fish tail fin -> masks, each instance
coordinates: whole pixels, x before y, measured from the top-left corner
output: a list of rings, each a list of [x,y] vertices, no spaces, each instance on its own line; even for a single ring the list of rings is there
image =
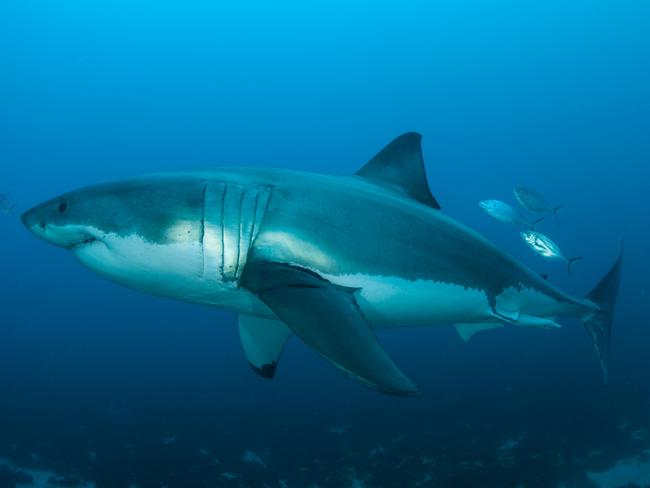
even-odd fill
[[[623,252],[622,243],[618,258],[610,270],[587,296],[586,300],[597,307],[596,311],[592,310],[582,317],[582,321],[591,339],[594,346],[602,369],[604,382],[607,383],[608,379],[608,366],[613,315],[618,293]]]
[[[545,220],[545,217],[542,217],[534,221],[530,224],[530,230],[535,230],[535,226],[544,220]]]
[[[564,205],[560,205],[558,206],[552,208],[552,209],[555,220],[558,225],[559,225],[558,211],[564,207]]]
[[[570,277],[572,274],[572,265],[574,262],[584,259],[580,256],[578,256],[568,259],[568,271]]]

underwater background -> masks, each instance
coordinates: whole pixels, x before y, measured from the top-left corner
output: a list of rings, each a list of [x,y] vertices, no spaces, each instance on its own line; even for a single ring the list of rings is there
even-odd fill
[[[16,206],[14,214],[0,214],[0,488],[29,486],[166,487],[650,487],[650,326],[648,319],[650,260],[650,4],[646,1],[313,1],[39,1],[5,0],[0,5],[0,188]],[[430,187],[447,214],[473,228],[565,290],[582,297],[615,261],[621,239],[625,242],[624,268],[615,321],[609,385],[605,386],[589,339],[580,322],[567,320],[561,330],[504,329],[482,333],[465,344],[451,326],[378,331],[389,355],[423,392],[418,398],[387,398],[342,376],[296,339],[289,341],[273,382],[253,374],[240,349],[234,314],[145,295],[111,284],[77,264],[73,255],[36,239],[20,224],[19,213],[42,201],[74,188],[155,171],[213,166],[264,166],[351,175],[395,136],[410,130],[421,132]],[[516,229],[490,219],[476,203],[491,197],[515,204],[512,187],[528,184],[562,208],[559,226],[551,218],[538,226],[569,254],[582,256],[570,278],[564,265],[545,262],[526,247]]]

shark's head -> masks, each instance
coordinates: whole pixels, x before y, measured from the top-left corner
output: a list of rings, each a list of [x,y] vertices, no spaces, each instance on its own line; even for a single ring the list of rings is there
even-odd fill
[[[79,260],[90,269],[112,280],[131,287],[163,295],[177,295],[189,278],[202,274],[202,222],[204,182],[200,178],[153,176],[115,183],[89,187],[67,193],[38,205],[22,215],[23,224],[37,236],[53,244],[72,251]]]
[[[68,249],[75,250],[84,246],[90,246],[101,239],[101,229],[96,226],[96,219],[90,219],[91,212],[99,206],[97,197],[84,196],[85,191],[78,191],[59,196],[41,204],[24,213],[21,218],[22,222],[32,233],[54,245]]]

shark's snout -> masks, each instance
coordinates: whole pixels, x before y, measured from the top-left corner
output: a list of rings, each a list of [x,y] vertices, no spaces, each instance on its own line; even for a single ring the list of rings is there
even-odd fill
[[[21,220],[23,224],[24,225],[29,228],[30,216],[30,211],[26,211],[28,212],[24,212],[21,216]]]
[[[47,241],[60,245],[60,243],[53,242],[52,239],[47,237],[48,225],[43,210],[43,205],[41,204],[25,212],[21,216],[21,220],[24,226],[31,232],[38,237]]]
[[[69,249],[73,249],[81,245],[97,240],[95,236],[91,234],[86,226],[79,225],[64,218],[65,209],[61,207],[61,203],[46,202],[38,205],[22,214],[21,219],[26,228],[38,237],[48,242],[57,246]]]
[[[44,232],[47,226],[45,220],[40,216],[39,207],[37,206],[25,212],[21,216],[21,220],[24,226],[32,232],[40,237],[43,231]]]

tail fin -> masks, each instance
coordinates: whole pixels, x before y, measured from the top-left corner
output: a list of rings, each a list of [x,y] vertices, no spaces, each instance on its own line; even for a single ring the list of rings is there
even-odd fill
[[[600,362],[603,373],[604,382],[607,383],[608,377],[608,365],[612,324],[613,315],[617,297],[619,285],[623,251],[622,245],[617,261],[586,298],[591,302],[600,308],[592,314],[583,317],[583,322],[591,338]]]
[[[572,274],[572,264],[577,261],[582,260],[582,258],[583,257],[580,256],[576,257],[568,259],[567,264],[568,262],[568,271],[570,277]]]
[[[554,207],[552,208],[553,214],[557,224],[559,225],[559,220],[557,212],[562,208],[565,206],[563,205],[559,205],[561,206]]]
[[[545,220],[545,217],[542,217],[536,220],[531,223],[530,224],[530,230],[534,230],[535,226],[544,220]]]

